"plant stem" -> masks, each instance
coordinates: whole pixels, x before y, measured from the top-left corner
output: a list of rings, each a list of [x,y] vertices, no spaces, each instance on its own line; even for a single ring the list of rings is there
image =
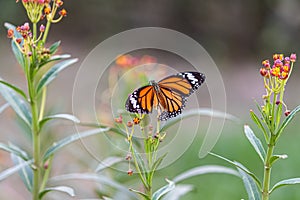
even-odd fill
[[[34,81],[30,75],[30,68],[27,64],[26,71],[26,76],[28,85],[28,89],[30,101],[31,111],[32,114],[31,127],[33,142],[33,157],[34,161],[33,166],[33,187],[32,194],[33,200],[39,200],[39,189],[40,182],[39,184],[40,176],[40,140],[39,129],[39,125],[38,114],[39,116],[38,109],[37,98],[34,85]]]
[[[40,169],[40,140],[38,120],[38,111],[37,106],[36,99],[34,99],[31,101],[32,119],[32,126],[33,144],[33,150],[34,164],[34,168],[33,172],[34,172],[33,191],[33,200],[38,200],[39,190]]]
[[[262,196],[262,200],[268,200],[269,198],[269,190],[270,184],[271,170],[271,166],[272,168],[270,161],[273,154],[274,149],[275,145],[274,143],[275,137],[274,135],[271,135],[270,141],[268,145],[267,154],[264,165],[264,174],[263,187]]]

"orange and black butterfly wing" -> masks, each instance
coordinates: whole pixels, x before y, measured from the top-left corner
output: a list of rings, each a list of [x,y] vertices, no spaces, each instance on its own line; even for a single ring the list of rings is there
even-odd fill
[[[135,113],[140,113],[147,114],[152,112],[153,108],[153,107],[157,107],[158,103],[158,99],[154,88],[152,85],[147,85],[136,90],[131,94],[129,96],[126,102],[125,106],[127,111]]]
[[[158,85],[160,89],[159,93],[158,93],[160,101],[160,107],[164,108],[159,118],[161,120],[166,120],[170,118],[174,117],[181,113],[185,106],[188,97],[197,89],[198,89],[205,80],[204,74],[197,72],[183,72],[167,77],[158,82]]]

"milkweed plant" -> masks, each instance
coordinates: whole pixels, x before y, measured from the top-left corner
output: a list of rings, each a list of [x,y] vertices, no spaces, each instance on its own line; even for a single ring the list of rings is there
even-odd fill
[[[286,127],[300,110],[300,105],[291,111],[288,108],[284,100],[285,88],[293,70],[294,64],[296,61],[296,54],[292,53],[291,55],[286,57],[282,54],[274,54],[272,61],[268,60],[264,60],[260,69],[260,75],[264,78],[262,82],[266,92],[262,97],[263,101],[262,105],[256,102],[258,115],[252,110],[250,110],[250,115],[253,121],[257,126],[263,136],[264,140],[263,142],[255,135],[249,125],[244,125],[244,132],[247,138],[255,150],[263,165],[263,178],[261,179],[239,162],[233,161],[219,155],[212,153],[211,154],[224,160],[236,166],[242,178],[248,194],[248,198],[252,200],[266,200],[270,199],[270,195],[277,189],[283,186],[298,184],[300,183],[300,178],[292,178],[280,181],[276,183],[271,187],[270,183],[271,179],[271,173],[273,165],[278,161],[287,158],[286,154],[279,155],[274,153],[275,147],[279,139],[283,134]]]
[[[167,184],[161,187],[154,185],[153,180],[159,167],[168,153],[160,155],[159,150],[161,142],[171,135],[169,128],[188,117],[203,115],[213,116],[214,111],[205,108],[201,108],[183,112],[180,117],[175,117],[162,122],[159,117],[154,117],[155,120],[150,121],[150,114],[132,113],[125,111],[124,102],[119,116],[110,117],[111,122],[106,125],[99,123],[83,123],[75,115],[63,113],[46,114],[52,111],[46,111],[47,87],[58,76],[61,71],[75,63],[77,59],[72,57],[68,54],[56,54],[61,42],[59,41],[49,45],[47,41],[51,26],[62,21],[67,14],[63,0],[23,0],[18,3],[23,5],[27,13],[28,21],[18,27],[6,22],[7,36],[11,41],[11,48],[23,72],[27,86],[25,90],[5,80],[0,77],[0,93],[7,103],[0,108],[0,114],[10,107],[17,115],[16,122],[21,121],[24,126],[24,132],[29,129],[31,150],[26,151],[12,142],[0,143],[0,149],[9,153],[14,165],[0,173],[0,182],[4,180],[14,173],[18,173],[21,180],[34,200],[40,200],[54,191],[64,193],[71,196],[76,196],[76,191],[70,186],[60,184],[66,180],[89,180],[107,186],[96,190],[96,195],[103,199],[119,199],[176,200],[193,189],[193,185],[181,184],[184,180],[196,176],[209,173],[226,173],[241,177],[244,183],[250,199],[260,199],[267,200],[273,191],[282,186],[300,183],[300,178],[289,179],[281,181],[270,187],[271,171],[273,165],[277,160],[284,159],[288,155],[277,155],[273,153],[277,142],[286,127],[300,109],[300,105],[290,112],[284,101],[284,93],[286,84],[291,74],[296,58],[296,54],[285,57],[281,54],[274,54],[272,64],[269,60],[264,61],[260,73],[263,77],[263,81],[266,93],[263,97],[264,102],[262,106],[257,103],[258,115],[250,111],[251,116],[265,138],[265,145],[258,139],[248,125],[244,126],[245,134],[263,162],[264,177],[261,182],[257,176],[241,164],[213,153],[211,154],[229,162],[235,166],[237,170],[231,168],[215,165],[199,166],[183,172],[175,177],[166,177]],[[52,177],[53,160],[55,153],[70,144],[80,139],[101,134],[107,134],[109,131],[122,137],[121,142],[128,148],[126,155],[106,157],[91,173],[88,168],[86,172],[65,174]],[[68,120],[82,127],[88,127],[92,129],[74,133],[58,141],[51,141],[52,145],[44,139],[49,126],[44,126],[53,120]],[[139,59],[129,55],[120,55],[116,60],[115,66],[110,69],[109,81],[108,86],[112,87],[118,80],[118,74],[125,73],[128,69],[143,63],[151,63],[156,62],[155,57],[145,56]],[[128,180],[138,178],[137,188],[132,188],[122,184],[111,175],[101,173],[105,170],[110,170],[114,173],[125,173]],[[124,162],[128,164],[127,172],[114,172],[110,167]],[[219,117],[236,121],[235,117],[226,113],[219,112]],[[133,90],[131,82],[127,89],[128,93],[124,97],[124,101]],[[185,73],[191,80],[196,81],[191,73]],[[147,80],[147,77],[143,76],[142,80]],[[100,109],[99,116],[103,115]]]

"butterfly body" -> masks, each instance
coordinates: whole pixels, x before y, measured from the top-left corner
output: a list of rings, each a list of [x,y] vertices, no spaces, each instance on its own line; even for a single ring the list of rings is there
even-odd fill
[[[181,113],[185,106],[187,99],[195,90],[199,88],[201,84],[206,80],[204,74],[197,72],[180,72],[180,73],[166,77],[158,82],[150,81],[150,84],[139,88],[132,93],[128,98],[125,106],[127,111],[135,113],[140,113],[147,114],[151,113],[153,109],[158,109],[160,114],[158,118],[162,121],[176,116]]]

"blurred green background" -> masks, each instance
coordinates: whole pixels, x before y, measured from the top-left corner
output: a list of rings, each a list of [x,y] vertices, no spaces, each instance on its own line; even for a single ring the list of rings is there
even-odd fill
[[[244,1],[234,0],[223,1],[219,0],[206,1],[188,0],[163,0],[159,1],[147,0],[110,1],[100,0],[84,0],[78,1],[66,0],[64,6],[68,11],[68,16],[60,23],[52,27],[50,34],[49,43],[62,40],[62,52],[70,53],[73,57],[77,57],[81,60],[72,67],[64,71],[50,87],[48,95],[49,109],[55,107],[66,112],[72,112],[72,89],[75,77],[80,64],[90,51],[99,43],[113,35],[132,28],[152,26],[173,29],[191,37],[202,45],[212,57],[221,72],[225,85],[227,100],[227,112],[241,118],[244,123],[250,124],[259,135],[249,116],[249,109],[255,109],[253,98],[261,102],[261,97],[264,92],[262,79],[258,73],[262,59],[271,58],[273,53],[284,53],[288,55],[294,52],[299,54],[300,44],[300,1],[296,0],[277,1],[269,0],[248,0]],[[0,76],[18,85],[22,88],[26,88],[22,73],[13,56],[3,23],[8,22],[19,25],[27,21],[23,7],[12,0],[0,0]],[[259,159],[243,134],[243,125],[227,122],[220,138],[212,151],[226,157],[241,162],[261,177],[263,166],[259,164]],[[240,179],[227,175],[213,174],[193,178],[185,182],[195,184],[195,190],[181,199],[247,199],[246,192]],[[288,159],[274,164],[272,184],[286,178],[300,177],[300,159],[299,154],[300,128],[299,117],[296,117],[279,142],[275,153],[289,155]],[[216,164],[229,165],[210,155],[203,159],[198,159],[199,144],[204,139],[201,135],[194,140],[192,145],[182,157],[169,167],[158,172],[157,187],[163,185],[165,177],[172,178],[177,174],[193,167],[208,164]],[[84,172],[96,165],[86,155],[80,143],[70,145],[65,151],[57,155],[57,163],[54,163],[54,174],[77,172]],[[30,150],[25,137],[20,134],[20,128],[14,124],[12,111],[8,111],[0,117],[0,142],[10,141]],[[29,195],[21,184],[16,174],[9,179],[0,183],[0,191],[7,191],[0,195],[0,199],[29,199]],[[299,80],[299,64],[297,62],[286,89],[285,103],[292,109],[300,103]],[[276,200],[287,199],[300,199],[299,185],[276,190],[272,195],[272,199]],[[52,138],[60,138],[67,135],[74,129],[69,123],[59,124],[59,129],[62,134],[55,134]],[[2,170],[12,165],[7,154],[0,152],[0,169]],[[78,186],[82,192],[86,190],[93,191],[92,186],[87,183],[87,187]],[[60,160],[73,164],[60,165]],[[84,193],[79,198],[85,198]],[[90,197],[95,196],[91,191]]]

